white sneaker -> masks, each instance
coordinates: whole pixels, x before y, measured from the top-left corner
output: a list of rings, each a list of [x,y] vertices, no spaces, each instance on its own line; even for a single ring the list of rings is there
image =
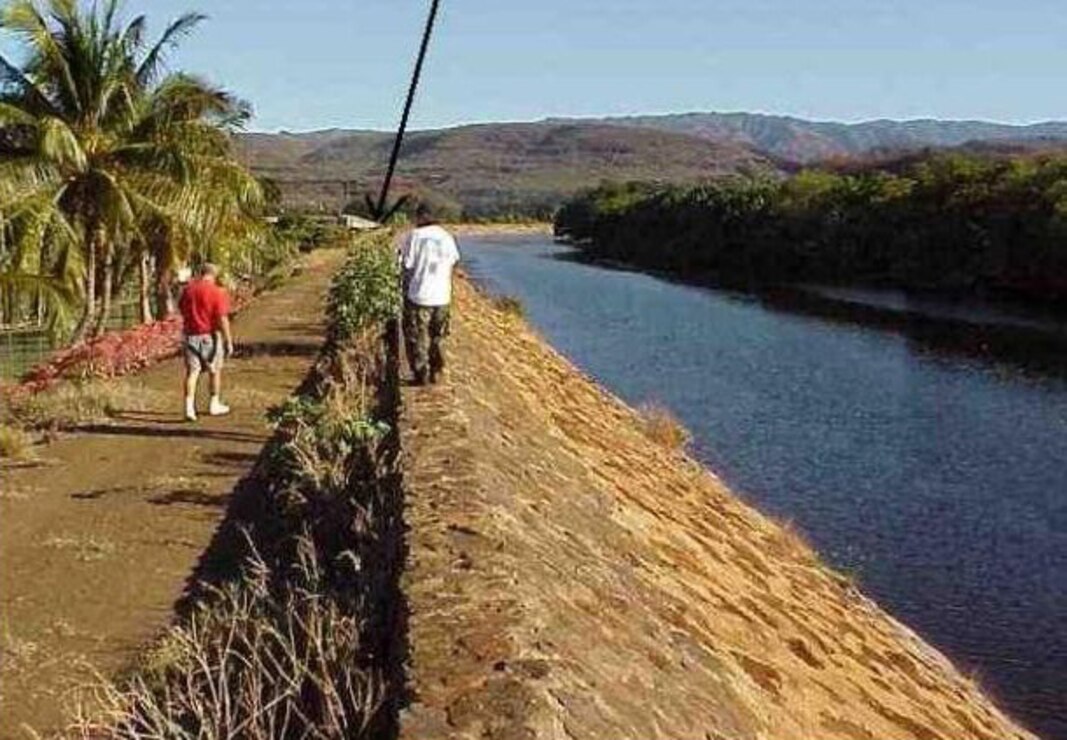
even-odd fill
[[[217,398],[212,398],[209,407],[209,414],[212,416],[222,416],[230,413],[230,407],[224,404]]]
[[[193,422],[197,421],[197,414],[195,408],[195,404],[190,402],[186,402],[185,411],[184,417],[186,421]]]

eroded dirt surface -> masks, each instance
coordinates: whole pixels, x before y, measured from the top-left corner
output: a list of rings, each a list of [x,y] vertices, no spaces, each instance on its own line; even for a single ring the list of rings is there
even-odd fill
[[[274,292],[259,297],[234,323],[239,355],[230,362],[224,394],[234,408],[231,416],[187,424],[181,420],[180,360],[167,361],[140,376],[122,382],[140,392],[142,410],[120,414],[114,422],[71,433],[41,450],[42,465],[0,471],[0,738],[30,737],[23,724],[44,732],[60,727],[68,689],[87,678],[89,664],[105,674],[119,668],[171,621],[174,606],[223,517],[232,491],[253,465],[269,435],[263,412],[289,395],[302,382],[322,343],[322,294],[343,253],[334,251],[311,254],[302,273]]]
[[[633,412],[593,384],[530,332],[520,320],[493,309],[466,284],[459,285],[450,382],[438,387],[406,389],[402,424],[410,552],[404,587],[410,611],[410,707],[402,714],[402,737],[411,740],[439,738],[656,738],[716,740],[1002,740],[1032,737],[1001,714],[970,680],[821,564],[803,543],[747,506],[697,463],[650,440]]]

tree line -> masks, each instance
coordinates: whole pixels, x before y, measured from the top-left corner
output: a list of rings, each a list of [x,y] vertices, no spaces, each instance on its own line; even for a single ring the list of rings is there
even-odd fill
[[[875,165],[850,172],[808,169],[786,179],[731,178],[692,186],[667,186],[638,183],[607,183],[574,197],[556,213],[556,234],[573,240],[593,256],[734,284],[817,282],[879,286],[969,294],[1009,296],[1067,307],[1067,157],[1048,154],[1010,158],[954,153],[932,154],[911,160]]]
[[[5,325],[32,317],[74,341],[101,333],[106,326],[116,296],[137,292],[143,321],[173,311],[172,287],[178,267],[210,259],[232,273],[245,271],[282,258],[288,247],[275,240],[262,219],[263,188],[234,156],[230,135],[248,120],[251,108],[232,94],[196,76],[166,69],[167,57],[206,17],[189,13],[170,23],[156,40],[149,40],[147,19],[142,14],[124,22],[120,0],[83,5],[75,0],[15,0],[0,4],[0,31],[17,49],[17,61],[0,55],[0,310]]]

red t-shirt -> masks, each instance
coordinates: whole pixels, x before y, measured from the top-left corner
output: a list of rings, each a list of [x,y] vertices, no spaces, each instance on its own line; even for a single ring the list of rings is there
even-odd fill
[[[230,313],[230,300],[226,291],[211,281],[203,279],[197,279],[190,282],[183,292],[179,304],[184,323],[184,331],[186,335],[198,335],[214,333],[220,329],[221,319]]]

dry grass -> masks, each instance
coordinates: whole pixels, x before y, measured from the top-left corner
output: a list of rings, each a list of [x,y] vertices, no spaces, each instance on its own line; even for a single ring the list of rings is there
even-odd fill
[[[0,501],[24,501],[29,500],[31,491],[26,489],[18,488],[13,487],[5,481],[5,485],[0,490]]]
[[[87,563],[101,561],[113,555],[117,549],[113,542],[91,536],[83,537],[54,536],[48,538],[42,543],[42,547],[57,550],[73,552],[76,560]]]
[[[653,441],[672,451],[679,451],[684,449],[692,439],[689,432],[673,414],[670,410],[658,404],[652,403],[647,403],[640,406],[638,410],[642,420],[644,433]]]
[[[511,316],[522,319],[525,315],[525,309],[520,299],[512,296],[500,295],[502,296],[493,296],[491,299],[492,304],[496,310]]]
[[[773,541],[768,544],[778,555],[812,565],[823,565],[819,555],[807,536],[796,522],[791,519],[774,519],[775,529],[773,536]]]
[[[11,631],[10,626],[5,624],[0,633],[0,656],[2,656],[5,668],[12,667],[16,665],[25,665],[34,659],[40,649],[37,643],[18,637]]]
[[[204,480],[182,475],[165,474],[160,476],[152,477],[145,486],[146,490],[157,491],[177,491],[193,493],[206,493],[210,488],[208,482]]]
[[[0,460],[21,461],[33,460],[36,456],[33,437],[23,429],[5,424],[0,426]]]
[[[18,396],[5,400],[4,413],[18,425],[28,429],[61,429],[75,427],[79,425],[103,422],[124,411],[142,411],[150,408],[158,393],[147,390],[143,385],[124,381],[65,382],[34,395]]]
[[[224,390],[224,399],[229,406],[236,408],[250,408],[264,411],[276,400],[276,395],[267,391],[235,385]]]
[[[360,670],[360,623],[337,606],[309,540],[303,539],[299,548],[299,560],[282,578],[276,577],[258,554],[252,555],[240,580],[212,591],[186,625],[174,627],[145,659],[139,671],[122,684],[103,681],[81,697],[75,736],[89,740],[205,737],[256,740],[293,737],[310,738],[368,738],[384,701],[384,683],[379,677]]]

